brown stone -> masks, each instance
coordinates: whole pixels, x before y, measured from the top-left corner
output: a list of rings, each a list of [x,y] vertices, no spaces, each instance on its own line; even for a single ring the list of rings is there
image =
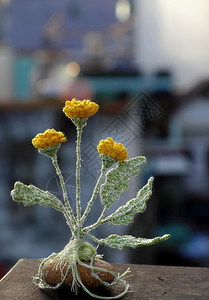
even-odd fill
[[[66,262],[64,262],[56,268],[57,263],[59,263],[58,259],[53,259],[55,260],[50,260],[45,263],[42,269],[42,273],[44,278],[46,282],[52,286],[56,286],[60,281],[61,283],[61,270],[63,267],[63,273],[64,275],[67,269],[67,264],[65,265]],[[81,265],[77,264],[78,271],[80,275],[80,277],[85,287],[90,288],[88,289],[95,288],[101,286],[101,284],[97,279],[92,276],[91,271],[90,269]],[[93,263],[94,268],[95,267],[102,268],[111,271],[113,271],[113,266],[107,262],[99,259],[95,259]],[[112,282],[114,278],[114,276],[108,272],[97,271],[98,276],[104,281],[108,283]],[[70,270],[67,275],[65,280],[62,285],[64,287],[71,287],[72,281],[72,275]],[[83,263],[90,264],[90,262],[89,262],[85,262]]]

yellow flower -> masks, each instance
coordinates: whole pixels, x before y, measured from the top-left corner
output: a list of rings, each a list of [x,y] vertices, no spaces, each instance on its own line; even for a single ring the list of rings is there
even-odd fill
[[[36,148],[41,149],[52,146],[57,145],[58,145],[61,143],[66,141],[66,139],[63,133],[59,131],[53,130],[55,129],[47,129],[44,133],[40,133],[36,135],[36,137],[32,139],[32,143]]]
[[[119,161],[122,161],[126,159],[128,155],[126,148],[120,143],[117,143],[112,140],[113,139],[109,137],[105,140],[102,140],[100,141],[98,146],[97,147],[99,153],[102,154],[108,155]]]
[[[65,107],[63,108],[63,112],[65,113],[67,117],[72,118],[85,118],[85,119],[91,116],[96,113],[99,107],[96,103],[92,102],[89,100],[82,100],[84,101],[77,100],[74,98],[70,101],[66,101],[65,103]]]

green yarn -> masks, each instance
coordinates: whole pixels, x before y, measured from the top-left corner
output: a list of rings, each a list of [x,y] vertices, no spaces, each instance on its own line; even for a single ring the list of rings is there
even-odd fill
[[[144,212],[146,208],[147,202],[151,196],[152,192],[153,176],[149,179],[146,185],[139,190],[135,198],[128,201],[111,214],[106,216],[107,211],[115,202],[119,201],[121,193],[128,189],[131,177],[139,175],[142,166],[146,161],[145,156],[140,156],[122,161],[118,161],[114,158],[108,155],[101,154],[101,171],[91,197],[83,212],[81,204],[81,192],[80,175],[82,159],[81,158],[81,143],[82,131],[87,122],[87,119],[77,118],[70,118],[75,125],[77,130],[76,157],[76,213],[71,207],[68,197],[65,182],[61,171],[58,164],[57,153],[61,144],[37,150],[41,153],[51,158],[51,161],[55,168],[56,173],[59,179],[63,194],[62,201],[48,191],[44,191],[32,185],[25,185],[19,181],[15,183],[14,188],[11,192],[12,199],[17,202],[21,202],[26,206],[34,205],[37,203],[43,206],[48,206],[62,212],[71,231],[71,239],[64,249],[58,253],[53,253],[41,262],[38,273],[34,279],[34,283],[38,285],[41,289],[57,289],[62,286],[69,272],[71,272],[73,279],[71,288],[77,295],[79,286],[91,296],[100,299],[117,299],[123,296],[127,293],[129,286],[125,279],[130,270],[128,269],[121,275],[103,268],[93,267],[94,258],[102,258],[97,253],[97,248],[85,240],[85,236],[89,238],[98,245],[102,245],[121,250],[126,247],[138,247],[152,245],[156,243],[164,241],[170,237],[168,234],[151,239],[136,237],[129,235],[120,236],[112,233],[109,237],[99,239],[88,233],[92,230],[103,224],[108,222],[114,225],[127,225],[134,220],[135,214]],[[78,263],[86,268],[91,270],[91,275],[99,281],[103,285],[108,287],[121,283],[123,287],[123,291],[116,296],[112,297],[105,297],[97,295],[88,290],[83,283],[78,270]],[[45,282],[42,272],[44,265],[50,260],[55,260],[56,264],[55,268],[61,269],[61,277],[60,281],[56,286],[52,286]],[[99,194],[103,208],[102,212],[96,221],[92,224],[86,227],[83,226]],[[114,279],[112,283],[108,283],[104,281],[98,276],[98,272],[106,272],[114,275]],[[105,182],[102,184],[103,178]]]

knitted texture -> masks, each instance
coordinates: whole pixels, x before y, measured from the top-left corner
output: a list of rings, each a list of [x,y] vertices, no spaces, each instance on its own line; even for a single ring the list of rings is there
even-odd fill
[[[89,100],[76,100],[74,97],[71,101],[67,101],[65,102],[65,106],[63,109],[63,111],[68,118],[88,118],[96,113],[99,107],[96,103],[92,102]]]
[[[36,135],[36,137],[32,139],[32,144],[38,149],[42,149],[48,147],[49,147],[60,144],[66,141],[66,139],[63,133],[59,131],[57,131],[53,129],[47,129],[44,133],[40,133]]]
[[[102,245],[121,250],[126,247],[131,247],[133,248],[152,245],[156,243],[164,241],[169,238],[168,234],[150,239],[135,237],[128,235],[123,236],[112,234],[105,238],[98,238],[88,233],[92,230],[105,223],[111,223],[114,225],[127,225],[134,221],[135,214],[144,212],[148,201],[152,194],[152,187],[154,178],[150,177],[148,181],[138,192],[135,198],[128,201],[112,213],[108,215],[108,210],[115,202],[119,201],[121,193],[128,189],[131,178],[139,174],[143,165],[146,161],[146,158],[142,156],[127,159],[128,155],[127,150],[121,143],[117,143],[110,137],[100,141],[97,147],[101,161],[101,170],[91,196],[85,209],[83,209],[81,199],[81,190],[80,173],[82,165],[81,152],[81,146],[82,132],[88,118],[96,113],[99,107],[97,104],[86,99],[82,101],[74,98],[70,101],[66,101],[63,111],[67,117],[71,119],[77,130],[76,153],[76,182],[75,211],[73,210],[69,201],[65,181],[58,163],[57,153],[62,143],[67,140],[63,133],[54,129],[48,129],[43,133],[39,133],[32,139],[32,143],[38,150],[42,154],[50,158],[59,180],[62,191],[62,200],[58,199],[55,195],[31,185],[26,185],[20,182],[15,183],[14,188],[11,192],[12,199],[17,202],[21,202],[26,206],[38,204],[51,207],[63,213],[72,235],[68,244],[58,253],[53,253],[41,261],[37,275],[33,281],[42,289],[56,289],[61,287],[70,271],[73,279],[71,288],[77,295],[79,286],[92,297],[103,299],[117,299],[123,296],[127,293],[129,286],[125,279],[130,270],[128,269],[121,275],[106,269],[93,266],[94,259],[100,257],[97,253],[97,247],[92,246],[89,242],[85,241],[85,237],[89,238],[98,245]],[[78,264],[90,269],[92,276],[99,280],[100,283],[107,287],[120,283],[124,290],[117,295],[112,297],[103,297],[95,294],[86,288],[82,281],[77,267]],[[56,268],[60,269],[61,273],[61,278],[55,287],[46,282],[42,271],[44,264],[51,260],[57,261]],[[84,227],[85,222],[94,204],[98,199],[99,195],[103,209],[97,220],[91,225]],[[110,283],[103,280],[98,276],[98,272],[108,272],[114,276],[114,281]]]
[[[112,138],[108,137],[107,139],[103,140],[100,141],[98,146],[97,147],[99,153],[102,154],[108,155],[112,157],[118,161],[125,161],[123,160],[127,159],[128,155],[126,148],[120,143],[118,143],[114,142]]]

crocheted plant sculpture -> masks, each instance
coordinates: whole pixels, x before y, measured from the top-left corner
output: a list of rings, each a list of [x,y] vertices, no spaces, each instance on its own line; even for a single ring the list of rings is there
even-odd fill
[[[34,278],[34,283],[38,285],[41,289],[57,289],[62,286],[70,286],[72,291],[78,293],[79,287],[93,297],[103,299],[116,299],[122,297],[127,293],[129,286],[125,279],[130,271],[129,269],[122,274],[117,274],[113,269],[112,265],[102,260],[102,256],[97,254],[97,249],[99,245],[107,246],[121,250],[126,247],[131,247],[133,248],[152,245],[156,243],[164,241],[169,238],[168,234],[150,239],[135,237],[128,235],[121,236],[116,234],[112,234],[105,238],[100,239],[90,234],[91,231],[101,225],[109,222],[115,225],[127,225],[133,221],[135,214],[144,212],[146,208],[146,204],[152,193],[153,176],[149,179],[146,185],[139,190],[135,198],[130,200],[124,205],[120,206],[116,211],[108,215],[108,210],[112,204],[118,201],[122,192],[128,189],[130,178],[139,174],[141,167],[146,161],[145,157],[141,156],[129,159],[126,148],[121,144],[114,141],[109,137],[100,141],[97,147],[101,160],[101,172],[93,191],[91,198],[84,209],[82,209],[80,196],[81,192],[80,178],[81,162],[81,139],[83,127],[87,124],[88,118],[96,113],[99,107],[97,104],[89,100],[79,100],[73,99],[70,101],[66,101],[63,111],[68,118],[75,124],[77,131],[76,158],[76,195],[75,199],[76,207],[76,212],[73,211],[71,202],[69,202],[64,179],[58,164],[57,153],[62,143],[67,141],[63,133],[52,129],[48,129],[43,133],[38,134],[33,138],[32,143],[42,155],[43,154],[50,158],[54,166],[59,179],[63,194],[63,200],[61,201],[54,195],[46,191],[41,190],[33,185],[25,185],[19,181],[15,183],[14,188],[11,192],[12,199],[17,202],[21,202],[26,206],[30,206],[38,203],[43,206],[53,207],[55,209],[62,212],[71,231],[71,237],[69,242],[61,252],[57,253],[53,253],[48,257],[42,260],[39,267],[38,273]],[[85,227],[84,224],[95,201],[99,193],[103,209],[100,216],[92,225]],[[103,286],[107,287],[115,285],[120,282],[123,286],[122,292],[116,296],[104,297],[94,292],[92,288]],[[94,246],[85,240],[85,236],[89,238],[98,246]]]

